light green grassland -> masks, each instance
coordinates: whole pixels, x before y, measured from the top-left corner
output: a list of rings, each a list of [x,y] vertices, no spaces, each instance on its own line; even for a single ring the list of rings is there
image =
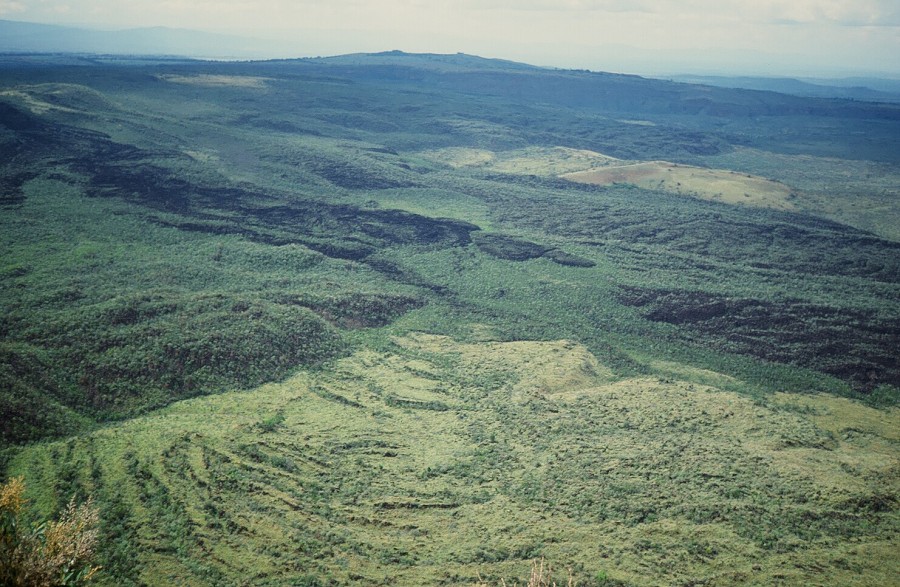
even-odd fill
[[[360,351],[319,373],[306,373],[247,392],[183,401],[164,410],[75,439],[33,447],[14,457],[10,473],[25,475],[36,505],[46,513],[68,497],[53,479],[68,479],[67,488],[98,497],[102,506],[126,512],[103,527],[135,561],[130,579],[144,584],[287,584],[309,575],[328,582],[391,585],[474,584],[478,576],[493,581],[522,579],[529,558],[543,556],[572,568],[584,585],[599,573],[635,586],[691,582],[756,585],[817,583],[826,575],[830,584],[890,585],[900,570],[892,545],[900,520],[883,506],[898,490],[900,410],[878,411],[846,399],[783,394],[761,403],[696,381],[725,376],[682,369],[681,378],[616,378],[583,347],[571,342],[460,343],[446,337],[413,334],[393,340],[390,352]]]
[[[740,148],[732,153],[711,158],[711,165],[723,164],[731,168],[759,174],[787,183],[797,189],[796,198],[791,200],[799,209],[831,218],[896,241],[900,239],[900,178],[895,167],[868,161],[850,161],[833,158],[770,153]]]

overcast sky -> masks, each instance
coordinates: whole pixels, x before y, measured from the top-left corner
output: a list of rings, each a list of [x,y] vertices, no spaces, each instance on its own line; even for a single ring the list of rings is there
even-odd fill
[[[113,28],[164,26],[234,33],[261,38],[281,38],[284,56],[317,55],[395,49],[420,52],[462,52],[512,59],[542,65],[649,74],[664,73],[739,73],[793,75],[811,75],[879,72],[900,75],[900,0],[327,0],[0,0],[0,19]]]

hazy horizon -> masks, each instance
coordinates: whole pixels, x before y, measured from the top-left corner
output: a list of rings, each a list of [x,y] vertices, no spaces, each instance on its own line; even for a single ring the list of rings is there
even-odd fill
[[[770,0],[757,1],[665,0],[492,0],[439,3],[429,0],[349,0],[288,2],[281,0],[190,2],[185,0],[117,2],[108,1],[0,0],[0,19],[108,30],[154,27],[186,29],[244,37],[257,42],[253,49],[229,56],[230,47],[223,47],[221,57],[297,57],[391,50],[438,53],[467,53],[546,66],[652,75],[681,73],[826,77],[865,75],[900,77],[900,4],[892,0],[798,0],[789,4]]]

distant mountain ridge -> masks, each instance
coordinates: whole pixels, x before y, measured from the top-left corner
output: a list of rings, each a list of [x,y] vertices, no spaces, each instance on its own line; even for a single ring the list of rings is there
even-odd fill
[[[662,78],[684,83],[699,84],[728,88],[770,91],[803,97],[832,98],[870,101],[875,102],[900,102],[900,80],[892,80],[872,78],[822,79],[803,79],[774,77],[675,75]]]
[[[163,27],[151,27],[111,31],[5,20],[0,20],[0,52],[25,53],[42,53],[47,52],[184,56],[214,58],[265,56],[265,48],[260,41],[237,36]]]
[[[871,117],[865,106],[828,101],[851,100],[870,102],[900,103],[900,81],[862,78],[840,81],[827,85],[787,78],[724,77],[687,75],[653,79],[634,75],[541,67],[515,61],[464,54],[409,53],[393,50],[373,53],[355,53],[332,56],[279,59],[273,61],[293,60],[366,78],[399,81],[417,80],[463,91],[521,99],[556,102],[572,107],[588,107],[601,95],[605,105],[626,112],[638,110],[668,114],[708,114],[714,116],[740,114],[751,116],[804,112],[811,106],[824,115]],[[48,54],[141,56],[171,58],[239,60],[269,60],[285,51],[272,41],[184,29],[154,27],[109,31],[5,20],[0,20],[0,54]],[[747,89],[775,92],[784,96],[764,98]],[[897,117],[897,112],[879,112],[875,117]],[[811,105],[798,98],[819,98],[821,102]],[[851,82],[867,83],[873,87],[845,86]],[[641,95],[641,105],[635,104],[635,95]],[[91,58],[79,63],[87,66]]]
[[[0,19],[0,53],[62,53],[191,57],[196,58],[268,59],[280,52],[272,41],[192,30],[163,27],[151,27],[121,30],[102,30],[6,20]],[[499,70],[530,71],[546,69],[540,67],[508,60],[488,58],[462,53],[453,54],[409,53],[397,50],[372,53],[355,53],[304,59],[334,66],[401,66],[443,71]],[[292,59],[291,55],[282,55],[282,59]]]
[[[836,98],[803,97],[782,92],[767,92],[651,78],[628,74],[545,68],[496,59],[489,59],[463,54],[441,55],[408,53],[392,51],[382,53],[364,53],[331,57],[306,58],[293,61],[333,74],[380,83],[414,83],[421,87],[431,87],[531,103],[551,103],[571,108],[604,109],[630,116],[665,115],[701,115],[717,117],[785,116],[814,114],[818,116],[858,119],[900,119],[900,105],[880,104]]]
[[[409,53],[397,50],[372,53],[358,53],[318,58],[311,60],[329,65],[346,66],[375,66],[382,65],[410,67],[450,72],[497,70],[502,71],[553,71],[542,67],[503,59],[489,58],[464,53],[448,54],[422,53]]]
[[[148,27],[119,30],[105,30],[0,19],[0,53],[60,53],[161,56],[223,59],[253,59],[291,58],[306,51],[286,50],[284,44],[273,40],[168,27]],[[771,91],[804,97],[835,98],[882,102],[900,102],[900,80],[875,78],[828,79],[706,75],[686,74],[654,77],[678,82],[730,88]],[[319,62],[340,66],[406,66],[445,72],[465,72],[475,70],[516,71],[555,70],[510,60],[486,58],[463,53],[446,54],[407,53],[396,50],[372,53],[355,53],[315,58]]]

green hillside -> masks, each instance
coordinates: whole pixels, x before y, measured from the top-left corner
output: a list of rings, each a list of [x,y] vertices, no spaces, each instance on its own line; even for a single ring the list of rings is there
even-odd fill
[[[550,70],[469,56],[391,54],[235,64],[5,57],[0,72],[0,461],[6,476],[25,475],[35,517],[52,515],[75,496],[93,495],[101,510],[101,584],[286,585],[464,585],[524,581],[531,559],[544,556],[584,585],[890,584],[897,575],[900,414],[900,208],[897,203],[900,108],[885,105],[693,86],[620,75]],[[601,170],[604,181],[579,184],[565,177]]]
[[[584,584],[594,584],[598,573],[626,585],[817,583],[825,572],[835,584],[890,584],[896,572],[896,476],[897,410],[883,412],[834,397],[778,394],[760,401],[725,389],[739,384],[725,375],[662,364],[673,375],[618,378],[583,347],[570,341],[460,343],[448,337],[415,334],[393,339],[385,350],[360,350],[322,373],[304,373],[253,391],[185,401],[159,412],[68,441],[36,446],[13,459],[12,470],[25,473],[39,505],[49,510],[71,491],[98,496],[104,509],[105,576],[139,584],[258,584],[473,585],[477,576],[496,582],[523,577],[533,556],[564,562]]]

